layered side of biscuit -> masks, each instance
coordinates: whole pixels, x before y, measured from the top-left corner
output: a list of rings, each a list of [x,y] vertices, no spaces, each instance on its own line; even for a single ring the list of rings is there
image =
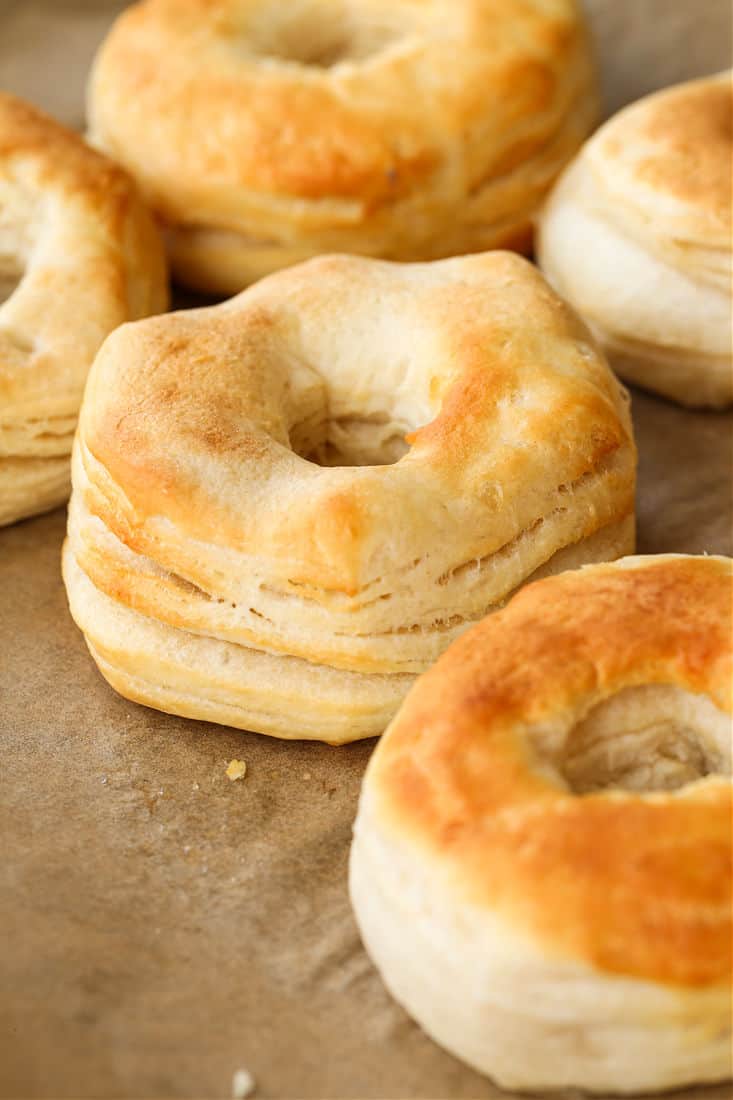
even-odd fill
[[[628,558],[576,570],[524,587],[507,605],[459,639],[419,681],[373,753],[363,783],[350,860],[350,892],[364,943],[393,995],[435,1040],[507,1089],[538,1091],[575,1087],[603,1094],[634,1094],[729,1078],[731,1045],[731,696],[733,564],[728,558],[669,555]]]
[[[512,254],[494,253],[426,265],[404,266],[345,257],[324,258],[273,276],[225,305],[124,327],[106,342],[90,375],[75,454],[66,573],[72,608],[104,673],[125,694],[177,712],[285,736],[346,740],[379,732],[412,682],[458,634],[532,576],[619,555],[632,549],[635,455],[626,398],[579,323],[529,264]]]
[[[530,249],[532,216],[551,183],[594,126],[599,110],[595,68],[586,30],[576,4],[567,0],[498,4],[475,0],[433,0],[411,5],[372,0],[353,4],[339,0],[293,0],[278,7],[220,2],[216,18],[207,6],[187,6],[185,15],[161,0],[123,12],[98,53],[88,91],[91,139],[133,173],[167,227],[171,258],[177,277],[199,289],[230,294],[270,272],[320,253],[343,251],[402,260],[427,260],[497,247]]]
[[[84,145],[79,137],[27,104],[5,93],[0,94],[0,525],[40,512],[63,502],[69,494],[71,444],[87,371],[105,336],[123,322],[165,309],[167,302],[166,270],[160,238],[131,181],[122,170]]]
[[[733,161],[733,85],[730,72],[660,91],[624,109],[595,134],[560,180],[540,217],[537,250],[540,264],[558,291],[586,317],[620,376],[690,406],[727,406],[733,399],[733,360],[731,352],[733,263],[731,245],[731,176]]]

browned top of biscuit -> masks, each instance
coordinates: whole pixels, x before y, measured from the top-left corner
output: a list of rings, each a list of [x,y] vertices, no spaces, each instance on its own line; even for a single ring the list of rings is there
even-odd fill
[[[731,980],[731,787],[728,779],[711,780],[671,792],[640,793],[613,789],[577,795],[555,782],[539,762],[528,731],[561,721],[571,726],[596,702],[634,685],[676,685],[694,694],[706,693],[722,711],[731,714],[732,640],[731,562],[726,559],[662,556],[584,568],[529,585],[501,610],[461,637],[417,684],[375,752],[365,783],[379,820],[393,836],[408,839],[455,882],[461,894],[534,937],[542,950],[566,955],[609,972],[687,986],[714,984]]]
[[[731,223],[731,172],[733,165],[733,84],[725,81],[697,84],[660,99],[655,108],[648,113],[643,132],[658,150],[641,160],[638,169],[639,178],[658,188],[667,190],[681,200],[709,208],[716,218]]]
[[[161,237],[130,176],[111,160],[90,148],[81,137],[32,105],[8,93],[0,92],[0,181],[4,219],[13,254],[5,258],[22,278],[5,310],[0,332],[0,400],[6,422],[51,415],[76,413],[86,372],[104,337],[120,323],[166,309],[168,298],[166,265]]]
[[[227,0],[145,0],[122,13],[99,52],[90,86],[90,122],[95,138],[141,179],[162,212],[173,220],[235,226],[241,217],[241,195],[287,198],[333,202],[334,210],[312,211],[316,221],[327,213],[334,224],[348,223],[427,184],[456,148],[469,149],[468,176],[507,171],[501,164],[522,142],[549,141],[574,100],[576,80],[587,83],[588,54],[584,29],[574,0],[425,0],[420,4],[391,4],[377,0],[357,5],[351,14],[319,2],[304,5],[240,5]],[[232,188],[240,194],[239,205],[231,203]]]
[[[591,143],[595,164],[604,177],[603,185],[626,197],[632,206],[642,210],[655,221],[673,219],[677,237],[704,241],[730,249],[733,157],[733,84],[730,73],[682,84],[647,97],[616,115]]]

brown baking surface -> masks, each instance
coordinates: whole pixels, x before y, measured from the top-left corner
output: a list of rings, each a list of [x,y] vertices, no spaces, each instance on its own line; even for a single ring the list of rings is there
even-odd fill
[[[4,1098],[227,1098],[235,1070],[245,1066],[257,1080],[257,1097],[424,1099],[501,1096],[499,1090],[433,1045],[389,998],[359,944],[346,893],[346,859],[359,782],[372,742],[338,748],[274,740],[159,714],[116,697],[101,679],[68,615],[58,565],[65,518],[62,510],[0,531],[0,1085]],[[634,415],[640,452],[639,551],[732,552],[733,415],[689,413],[665,402],[635,392]],[[599,38],[608,102],[611,107],[666,82],[721,68],[730,61],[730,5],[725,0],[589,0]],[[0,85],[33,99],[71,124],[82,125],[84,77],[91,53],[119,3],[97,0],[0,0]],[[729,1098],[728,1086],[675,1093],[677,1100]],[[233,757],[247,762],[246,778],[231,782],[224,771]]]

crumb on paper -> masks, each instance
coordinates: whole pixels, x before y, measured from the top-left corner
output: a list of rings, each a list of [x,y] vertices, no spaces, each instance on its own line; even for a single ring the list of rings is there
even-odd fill
[[[232,759],[229,764],[226,770],[227,777],[232,781],[236,781],[245,778],[247,767],[246,762],[242,760]]]
[[[232,1096],[233,1100],[244,1100],[251,1095],[255,1087],[255,1083],[254,1079],[247,1069],[241,1068],[234,1072],[232,1080]]]

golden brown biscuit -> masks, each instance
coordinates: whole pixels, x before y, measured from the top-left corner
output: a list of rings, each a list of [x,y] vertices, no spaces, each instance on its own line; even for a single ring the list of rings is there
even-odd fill
[[[123,171],[85,145],[80,138],[28,104],[0,92],[0,525],[43,511],[64,501],[69,494],[71,444],[86,374],[104,337],[120,323],[164,309],[167,302],[166,270],[161,240],[133,185]]]
[[[588,143],[557,184],[540,217],[537,247],[539,263],[557,290],[585,316],[621,377],[691,406],[725,406],[733,400],[732,223],[733,105],[730,73],[687,83],[645,98],[613,117]]]
[[[598,116],[595,76],[585,29],[575,0],[287,0],[145,0],[121,14],[97,57],[89,90],[89,121],[93,141],[128,168],[169,227],[170,252],[176,277],[198,289],[231,294],[265,274],[323,252],[351,252],[402,260],[427,260],[497,247],[527,249],[531,240],[531,217],[555,176],[577,149]]]
[[[731,770],[732,584],[730,559],[665,555],[586,567],[526,586],[508,605],[461,637],[414,687],[378,746],[365,775],[351,856],[351,895],[365,943],[393,994],[437,1041],[508,1088],[540,1090],[571,1086],[607,1093],[638,1093],[731,1076]]]
[[[620,555],[633,547],[635,455],[626,395],[588,339],[587,330],[549,289],[535,268],[514,254],[498,252],[422,265],[401,265],[352,257],[324,257],[274,275],[223,305],[123,326],[105,343],[89,377],[75,455],[66,572],[71,608],[106,676],[124,693],[163,709],[283,736],[346,741],[380,732],[412,682],[459,633],[535,573]]]

